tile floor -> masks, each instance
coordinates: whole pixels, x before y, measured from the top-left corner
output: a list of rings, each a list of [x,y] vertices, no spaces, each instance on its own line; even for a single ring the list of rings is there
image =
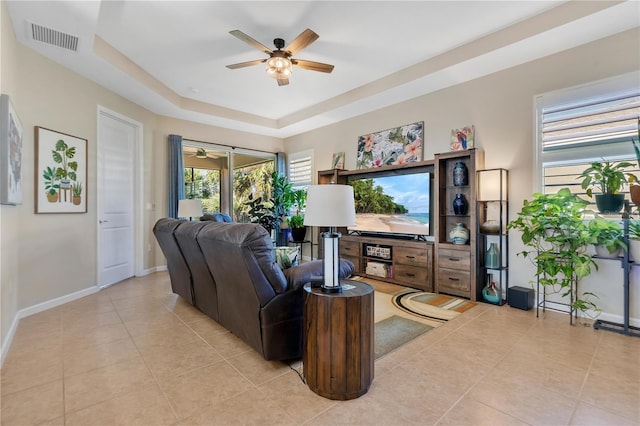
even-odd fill
[[[343,402],[328,400],[311,393],[291,367],[281,362],[266,362],[243,342],[171,293],[166,272],[124,281],[96,294],[21,320],[1,372],[1,425],[118,425],[279,424],[482,425],[640,425],[640,339],[581,326],[569,326],[567,316],[553,312],[537,319],[534,312],[483,304],[376,361],[375,379],[368,393],[359,399]],[[291,366],[301,371],[299,361]]]

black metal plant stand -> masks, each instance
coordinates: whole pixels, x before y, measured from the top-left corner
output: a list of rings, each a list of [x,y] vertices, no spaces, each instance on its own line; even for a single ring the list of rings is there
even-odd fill
[[[640,266],[634,263],[629,260],[629,252],[628,248],[629,240],[629,219],[624,218],[623,221],[623,230],[624,240],[627,246],[627,250],[625,250],[622,258],[618,258],[622,261],[622,267],[624,271],[623,276],[623,311],[623,323],[618,323],[602,320],[596,320],[593,325],[594,329],[600,329],[636,337],[640,337],[640,327],[630,326],[630,269],[635,266]]]

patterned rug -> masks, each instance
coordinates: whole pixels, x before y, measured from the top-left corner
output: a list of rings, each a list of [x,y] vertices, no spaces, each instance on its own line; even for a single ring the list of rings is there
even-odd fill
[[[474,307],[477,303],[447,295],[430,293],[414,289],[361,277],[355,277],[356,280],[372,285],[375,291],[374,295],[375,299],[374,313],[375,317],[375,360],[383,356],[425,333],[451,320]]]

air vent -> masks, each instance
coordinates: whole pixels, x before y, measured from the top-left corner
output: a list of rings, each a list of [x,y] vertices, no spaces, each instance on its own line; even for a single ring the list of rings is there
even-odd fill
[[[31,38],[36,41],[66,49],[76,52],[78,47],[79,38],[73,35],[49,28],[33,23],[31,23]]]

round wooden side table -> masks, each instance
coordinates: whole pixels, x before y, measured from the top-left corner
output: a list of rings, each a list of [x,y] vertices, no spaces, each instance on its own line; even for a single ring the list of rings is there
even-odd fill
[[[369,285],[362,282],[342,280],[343,291],[339,293],[324,293],[321,288],[312,288],[309,284],[304,287],[303,367],[305,380],[309,388],[318,395],[335,400],[347,400],[357,398],[367,392],[374,377],[374,289]]]

